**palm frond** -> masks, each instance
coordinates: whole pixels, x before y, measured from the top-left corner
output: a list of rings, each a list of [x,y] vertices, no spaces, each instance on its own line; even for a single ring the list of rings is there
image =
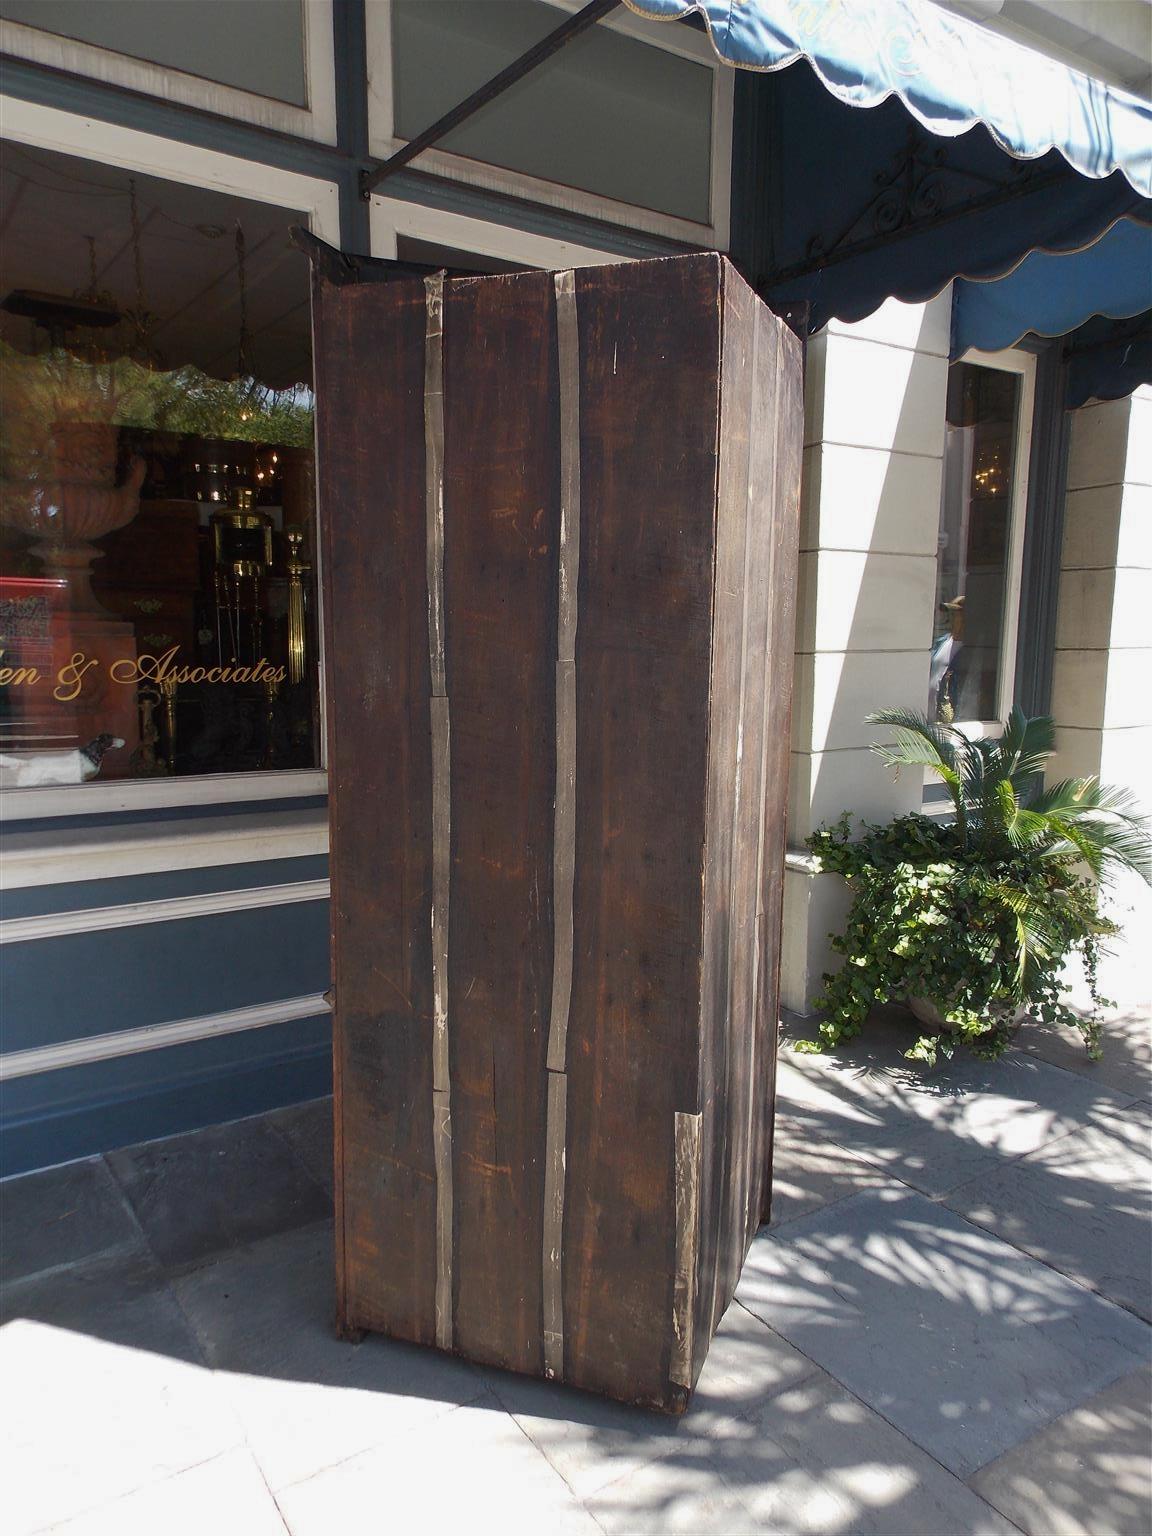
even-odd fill
[[[979,834],[1004,833],[1009,801],[1015,803],[1014,793],[1001,772],[996,744],[983,739],[968,741],[962,773],[969,806],[970,821],[974,823]],[[1008,789],[1008,797],[1002,793],[1002,785]]]
[[[990,882],[988,889],[989,898],[1002,904],[1012,916],[1016,934],[1016,964],[1015,985],[1018,997],[1025,997],[1029,994],[1035,975],[1045,961],[1062,956],[1067,947],[1067,935],[1049,907],[1039,901],[1027,891],[1008,882]]]
[[[1097,807],[1100,790],[1099,780],[1093,776],[1065,779],[1038,790],[1028,798],[1027,808],[1041,814],[1061,813]],[[1119,793],[1127,795],[1127,790]]]
[[[963,848],[1002,858],[1027,850],[1035,857],[1071,865],[1082,860],[1099,879],[1120,868],[1131,869],[1152,884],[1152,830],[1128,789],[1101,786],[1096,778],[1070,778],[1030,792],[1028,781],[1041,771],[1054,750],[1055,730],[1051,717],[1029,717],[1014,706],[998,740],[969,740],[961,731],[914,710],[881,710],[868,715],[867,722],[888,728],[892,738],[871,748],[891,767],[925,767],[944,783],[955,810],[955,834]]]
[[[934,721],[925,713],[902,709],[875,711],[866,717],[866,723],[883,725],[893,729],[896,740],[893,746],[874,746],[874,750],[887,759],[899,761],[901,753],[905,750],[914,752],[916,765],[937,762],[947,768],[956,769],[958,749],[965,744],[961,733],[950,727]],[[931,755],[927,760],[923,755],[926,751]]]
[[[1046,857],[1055,862],[1063,862],[1069,865],[1081,862],[1087,866],[1095,878],[1100,879],[1105,873],[1105,858],[1099,846],[1085,831],[1084,827],[1074,820],[1066,820],[1056,817],[1045,817],[1046,830],[1041,846]]]
[[[1101,863],[1101,874],[1110,875],[1120,868],[1128,869],[1152,885],[1152,843],[1146,826],[1133,818],[1120,819],[1085,817],[1075,821],[1076,828],[1098,851]]]
[[[1015,704],[1010,711],[997,745],[1000,770],[1019,790],[1023,781],[1042,771],[1055,746],[1055,727],[1053,719],[1048,716],[1029,717]]]
[[[1063,780],[1031,797],[1027,806],[1028,811],[1045,819],[1056,834],[1073,842],[1096,874],[1103,874],[1110,866],[1128,868],[1152,884],[1152,837],[1147,820],[1138,813],[1135,797],[1125,787],[1101,786],[1095,777]]]
[[[867,723],[887,726],[892,732],[892,742],[873,744],[872,749],[884,761],[894,767],[926,767],[940,778],[947,788],[956,812],[958,826],[963,836],[967,821],[962,763],[968,744],[958,731],[933,721],[928,715],[911,710],[894,709],[874,712],[865,717]]]
[[[1042,844],[1051,831],[1051,826],[1048,818],[1020,805],[1010,782],[1002,779],[998,785],[1003,830],[1008,840],[1014,848],[1022,850]]]

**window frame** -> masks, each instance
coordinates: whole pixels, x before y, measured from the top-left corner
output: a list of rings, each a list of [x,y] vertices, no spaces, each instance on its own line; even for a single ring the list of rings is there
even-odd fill
[[[47,149],[181,183],[213,189],[307,214],[310,229],[332,244],[340,246],[339,190],[337,182],[269,165],[10,96],[0,95],[1,139]],[[327,746],[322,624],[319,655],[317,659],[320,712],[320,766],[314,769],[268,769],[255,772],[193,775],[178,778],[134,779],[0,791],[1,818],[6,822],[45,818],[303,798],[327,793]],[[318,605],[321,601],[319,540],[315,541]]]
[[[299,0],[303,8],[304,72],[308,106],[301,107],[192,74],[22,23],[0,18],[0,51],[23,60],[110,85],[152,96],[167,103],[207,111],[240,122],[333,146],[337,144],[336,72],[333,0]]]
[[[1017,679],[1017,655],[1024,566],[1025,538],[1028,520],[1030,471],[1036,394],[1036,357],[1034,352],[1015,347],[991,354],[971,348],[949,365],[969,364],[1018,376],[1020,387],[1013,460],[1013,482],[1009,521],[997,686],[997,720],[955,720],[952,725],[970,739],[997,739],[1015,698]]]
[[[720,60],[707,37],[683,26],[659,25],[621,10],[596,23],[656,48],[691,60],[712,70],[709,221],[704,223],[676,217],[437,148],[424,150],[413,167],[450,182],[516,197],[646,233],[726,251],[730,238],[733,103],[736,71]],[[409,141],[394,135],[392,0],[368,0],[365,9],[369,149],[374,157],[385,159]],[[576,12],[585,0],[541,0],[561,12]],[[386,199],[374,193],[372,207]]]
[[[370,211],[371,251],[373,256],[397,259],[397,236],[407,236],[482,256],[546,270],[564,270],[572,267],[618,263],[631,259],[621,253],[548,236],[428,205],[391,199],[373,199]]]

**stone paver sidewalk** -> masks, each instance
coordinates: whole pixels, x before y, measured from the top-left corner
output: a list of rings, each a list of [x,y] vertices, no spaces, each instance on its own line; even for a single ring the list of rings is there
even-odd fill
[[[0,1332],[0,1526],[7,1536],[55,1530],[70,1536],[310,1536],[690,1532],[903,1536],[1145,1536],[1152,1527],[1149,1338],[1152,1315],[1152,1097],[1148,1015],[1118,1021],[1101,1065],[1035,1026],[999,1064],[960,1063],[929,1074],[900,1059],[907,1024],[894,1012],[841,1059],[781,1053],[774,1223],[757,1238],[688,1415],[674,1422],[374,1337],[353,1348],[332,1337],[329,1105],[322,1102],[0,1183],[4,1284]]]

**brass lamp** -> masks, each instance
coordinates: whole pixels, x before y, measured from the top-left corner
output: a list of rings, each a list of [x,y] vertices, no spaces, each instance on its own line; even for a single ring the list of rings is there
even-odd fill
[[[218,659],[221,664],[256,663],[262,655],[265,583],[272,564],[272,518],[253,509],[253,491],[245,487],[237,491],[237,506],[211,514]]]

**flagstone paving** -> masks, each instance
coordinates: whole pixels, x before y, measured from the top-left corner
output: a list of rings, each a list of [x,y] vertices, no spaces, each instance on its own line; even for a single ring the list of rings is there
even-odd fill
[[[902,1060],[909,1025],[893,1009],[837,1059],[781,1051],[773,1224],[758,1235],[687,1415],[675,1421],[379,1338],[343,1344],[332,1333],[329,1103],[324,1101],[0,1183],[5,1285],[0,1303],[0,1525],[6,1536],[284,1536],[437,1536],[441,1532],[638,1534],[646,1531],[807,1536],[1146,1536],[1152,1525],[1150,1194],[1152,1190],[1151,1015],[1127,1014],[1098,1067],[1050,1031],[1029,1025],[1000,1063],[955,1062],[931,1072]]]

